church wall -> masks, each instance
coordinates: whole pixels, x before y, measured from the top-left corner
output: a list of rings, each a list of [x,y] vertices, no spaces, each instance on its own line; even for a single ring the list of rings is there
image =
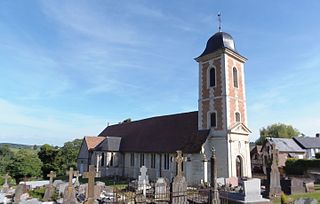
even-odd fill
[[[85,141],[86,140],[83,140],[79,153],[77,160],[77,168],[80,172],[81,173],[82,173],[88,170],[88,162],[89,154],[87,145]]]

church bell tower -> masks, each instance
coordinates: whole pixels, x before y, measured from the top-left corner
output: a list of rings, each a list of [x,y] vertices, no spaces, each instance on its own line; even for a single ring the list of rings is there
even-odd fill
[[[216,32],[208,41],[205,49],[201,55],[195,59],[199,64],[199,89],[198,112],[198,129],[203,130],[210,129],[209,136],[204,146],[204,152],[209,159],[210,155],[210,150],[212,146],[216,149],[216,153],[218,168],[218,177],[251,177],[250,151],[249,148],[249,137],[250,131],[247,127],[247,119],[246,104],[245,87],[244,64],[247,59],[238,53],[232,36],[224,32]]]

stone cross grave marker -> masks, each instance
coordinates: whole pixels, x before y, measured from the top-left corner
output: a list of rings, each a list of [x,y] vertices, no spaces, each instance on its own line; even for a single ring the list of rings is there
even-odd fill
[[[88,184],[87,193],[88,197],[86,202],[84,203],[87,204],[93,204],[95,200],[94,197],[94,185],[96,174],[94,165],[90,165],[89,168],[89,172],[84,172],[83,177],[88,179]]]
[[[212,204],[216,204],[220,203],[219,194],[218,195],[217,180],[217,170],[216,159],[216,155],[214,147],[213,146],[211,150],[212,154],[211,159],[210,158],[211,166],[211,183],[210,196],[211,202]]]
[[[53,180],[56,176],[56,173],[54,171],[50,171],[50,172],[47,176],[50,180],[49,181],[49,185],[52,185],[53,184]]]
[[[7,172],[5,176],[2,177],[6,180],[5,181],[3,185],[3,193],[7,193],[9,189],[8,180],[10,178],[11,178]]]
[[[138,188],[141,189],[142,189],[144,197],[145,195],[146,197],[146,193],[147,183],[149,184],[149,180],[147,174],[146,176],[147,170],[148,169],[144,166],[143,165],[140,169],[140,171],[141,175],[138,178]]]
[[[46,186],[45,193],[43,199],[45,201],[49,201],[52,197],[54,193],[55,189],[55,187],[53,185],[53,178],[57,177],[56,176],[56,173],[54,171],[50,171],[50,173],[46,176],[50,178],[49,183],[50,184]]]
[[[272,161],[270,177],[270,184],[269,197],[279,197],[281,194],[280,177],[280,173],[279,171],[277,162],[278,158],[278,151],[275,146],[275,144],[273,144],[272,153]]]
[[[64,190],[63,203],[64,204],[76,204],[78,203],[76,197],[76,193],[74,188],[72,184],[72,180],[74,175],[74,171],[72,167],[68,170],[70,171],[66,171],[66,173],[69,177],[68,187]]]
[[[183,160],[182,151],[179,151],[178,149],[177,153],[177,157],[176,155],[175,161],[177,164],[177,170],[176,175],[178,176],[182,176],[182,166]]]
[[[74,175],[76,178],[74,185],[77,187],[80,186],[79,178],[81,175],[79,171],[75,171],[74,174]]]
[[[172,190],[171,197],[171,203],[174,204],[186,204],[188,203],[187,198],[187,183],[185,178],[182,173],[182,163],[183,161],[182,152],[178,150],[177,153],[177,157],[176,155],[175,161],[177,165],[177,175],[173,178],[172,187],[171,192]]]

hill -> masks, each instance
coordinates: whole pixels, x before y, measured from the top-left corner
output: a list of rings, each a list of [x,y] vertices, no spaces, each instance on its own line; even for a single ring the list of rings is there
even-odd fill
[[[6,143],[0,143],[0,147],[5,146],[5,145],[9,146],[10,149],[18,150],[19,149],[28,149],[37,150],[41,147],[38,145],[26,145],[22,144]]]

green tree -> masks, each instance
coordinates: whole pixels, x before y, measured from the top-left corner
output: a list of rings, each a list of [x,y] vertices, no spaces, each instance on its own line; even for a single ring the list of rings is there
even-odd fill
[[[260,129],[260,135],[259,139],[256,140],[256,144],[261,145],[265,141],[266,137],[283,138],[290,138],[301,135],[300,134],[300,132],[295,128],[293,126],[280,123],[276,123],[268,126],[266,128],[264,127]]]
[[[2,175],[6,173],[7,166],[10,164],[14,155],[14,154],[11,150],[8,145],[4,145],[0,147],[0,176],[2,173]]]
[[[65,171],[69,169],[71,167],[76,168],[77,166],[77,157],[79,153],[82,141],[82,139],[75,139],[75,140],[64,143],[64,146],[58,150],[60,151],[56,157],[56,163],[59,164],[60,170],[59,168],[58,174],[61,175],[65,174]]]
[[[17,185],[21,180],[22,178],[27,177],[27,178],[39,176],[41,175],[41,171],[42,163],[37,154],[29,150],[24,149],[20,149],[15,155],[12,159],[12,162],[7,166],[7,170],[13,178],[15,178]]]
[[[56,158],[59,152],[59,149],[50,145],[46,144],[45,144],[40,147],[40,151],[38,153],[39,158],[43,164],[42,169],[41,167],[43,179],[44,178],[45,180],[47,178],[47,174],[51,172],[49,171],[59,171],[59,165]]]

